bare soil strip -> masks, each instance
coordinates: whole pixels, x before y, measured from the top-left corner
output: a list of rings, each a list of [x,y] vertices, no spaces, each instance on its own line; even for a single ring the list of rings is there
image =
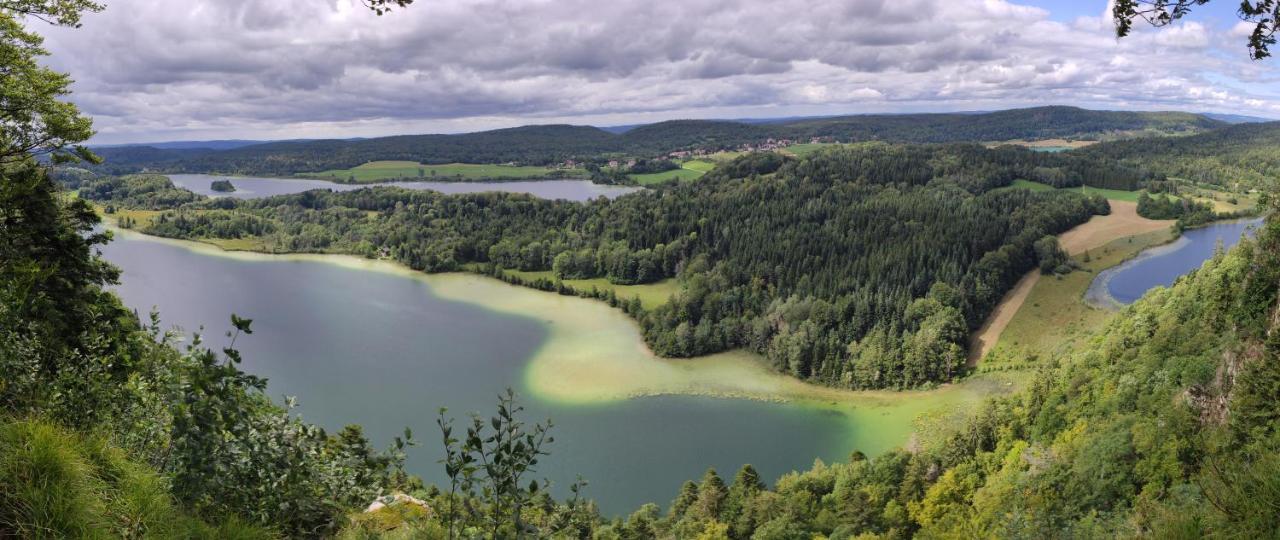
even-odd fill
[[[1087,222],[1059,235],[1059,242],[1063,249],[1073,256],[1101,247],[1116,239],[1166,229],[1174,224],[1173,220],[1152,220],[1138,216],[1136,203],[1110,200],[1111,214],[1104,216],[1095,216]],[[971,337],[968,361],[970,366],[974,365],[992,349],[1005,329],[1019,310],[1041,276],[1038,270],[1033,270],[1021,278],[1012,290],[1007,293],[978,331]]]
[[[972,367],[994,347],[1001,334],[1011,321],[1026,299],[1041,275],[1038,270],[1034,270],[1024,275],[1017,283],[1004,297],[981,327],[971,337],[969,348],[968,365]]]

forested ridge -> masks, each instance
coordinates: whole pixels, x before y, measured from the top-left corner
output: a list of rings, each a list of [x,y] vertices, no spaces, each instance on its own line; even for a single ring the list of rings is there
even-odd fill
[[[1053,251],[1050,233],[1103,208],[1101,202],[1067,194],[993,189],[1037,167],[1056,169],[1072,182],[1068,161],[1027,161],[1015,151],[952,147],[855,147],[796,162],[773,154],[749,154],[696,183],[664,186],[641,195],[580,205],[509,195],[444,196],[393,189],[309,193],[256,201],[212,200],[175,188],[164,176],[72,177],[84,199],[55,184],[43,163],[96,162],[98,157],[77,145],[92,136],[91,122],[65,100],[71,79],[43,67],[41,41],[25,23],[78,27],[81,14],[102,9],[90,0],[0,1],[0,101],[0,332],[0,538],[450,538],[735,539],[1060,538],[1257,538],[1274,536],[1280,517],[1280,235],[1280,220],[1273,212],[1257,235],[1166,289],[1157,289],[1119,314],[1091,341],[1042,365],[1028,389],[984,403],[975,415],[953,421],[906,448],[872,458],[861,455],[784,476],[771,485],[746,465],[729,482],[714,471],[684,485],[665,509],[650,503],[625,518],[602,518],[579,481],[561,501],[551,497],[533,466],[548,458],[549,424],[525,424],[514,396],[502,395],[496,415],[456,425],[440,410],[437,427],[448,485],[428,486],[401,470],[410,432],[378,451],[356,425],[328,434],[265,395],[266,381],[242,370],[236,343],[254,332],[253,321],[231,314],[231,333],[183,342],[160,328],[158,315],[141,318],[109,290],[120,274],[96,250],[112,238],[88,200],[158,212],[155,232],[202,237],[253,235],[280,249],[382,253],[448,268],[471,256],[483,267],[499,262],[634,282],[676,274],[693,293],[674,315],[709,320],[767,299],[787,351],[795,350],[794,315],[814,325],[833,320],[843,306],[802,295],[859,291],[861,276],[828,277],[829,270],[884,271],[877,298],[859,298],[906,310],[894,321],[913,336],[900,349],[917,352],[968,319],[999,274]],[[889,257],[892,268],[828,254],[822,242],[844,242],[855,254]],[[747,225],[735,214],[747,204],[754,219],[796,225],[770,230]],[[716,259],[740,261],[758,258],[770,262],[751,269],[752,281]],[[370,0],[364,4],[380,13],[407,0]],[[784,263],[775,240],[803,248]],[[1098,165],[1108,176],[1126,167],[1118,158]],[[883,224],[866,217],[873,210],[900,218]],[[388,493],[408,493],[423,500],[399,504]],[[882,234],[872,247],[861,225]],[[364,513],[374,498],[389,507]],[[919,279],[901,267],[933,273]]]
[[[254,200],[205,199],[172,187],[162,176],[101,179],[80,186],[81,197],[124,208],[167,209],[142,231],[177,238],[254,238],[272,252],[331,252],[390,257],[415,269],[433,272],[470,268],[502,274],[502,270],[551,271],[560,279],[603,277],[616,284],[648,283],[675,277],[684,291],[662,306],[648,310],[629,298],[605,298],[635,316],[650,347],[660,355],[684,358],[743,347],[764,354],[777,370],[824,384],[854,388],[907,388],[950,380],[962,372],[967,337],[1022,274],[1045,263],[1057,250],[1037,248],[1035,243],[1110,210],[1105,200],[1069,193],[995,189],[1051,164],[1071,164],[1074,158],[1008,147],[989,150],[977,145],[899,146],[875,143],[828,151],[800,161],[769,153],[748,154],[697,181],[585,204],[495,193],[454,196],[387,188],[340,193],[320,191]],[[534,287],[564,289],[547,281]]]
[[[757,124],[710,120],[677,120],[645,125],[617,135],[594,127],[561,125],[529,126],[455,135],[409,135],[358,140],[297,141],[259,144],[225,150],[203,149],[164,149],[142,146],[103,148],[98,150],[107,161],[96,169],[108,173],[132,173],[146,169],[157,172],[188,172],[286,176],[296,173],[348,168],[378,160],[404,160],[432,164],[457,162],[550,165],[573,159],[580,161],[607,160],[612,156],[651,158],[679,150],[733,149],[742,145],[763,143],[768,138],[806,140],[816,137],[847,142],[874,140],[921,143],[973,142],[1066,137],[1097,140],[1128,134],[1183,134],[1217,128],[1227,124],[1194,114],[1093,111],[1070,107],[1043,107],[986,113],[954,114],[865,115],[803,120],[773,124]]]
[[[1064,357],[1044,364],[1026,391],[986,402],[973,416],[907,450],[869,458],[855,452],[847,461],[824,463],[770,482],[747,465],[730,478],[712,471],[686,485],[663,506],[646,505],[624,518],[601,518],[587,499],[552,500],[543,492],[527,497],[519,523],[533,535],[609,539],[680,538],[746,538],[1071,537],[1267,537],[1280,517],[1275,471],[1280,464],[1280,385],[1280,222],[1272,215],[1256,239],[1218,256],[1170,289],[1158,289],[1113,318],[1106,330]],[[380,470],[396,462],[377,458],[355,430],[327,437],[286,418],[253,389],[254,379],[199,345],[184,354],[126,311],[99,285],[115,277],[90,251],[104,236],[81,236],[96,218],[80,203],[58,197],[50,183],[3,183],[43,187],[41,192],[0,190],[5,215],[31,218],[4,221],[0,281],[3,285],[0,404],[7,415],[0,424],[0,530],[23,531],[34,525],[71,535],[94,530],[113,536],[244,538],[337,534],[345,538],[411,537],[442,538],[455,534],[511,536],[510,518],[481,493],[358,473],[371,488],[387,480],[429,503],[432,513],[405,504],[375,515],[341,516],[364,506],[360,491],[341,491],[343,471]],[[50,522],[8,502],[27,481],[40,482],[41,492],[78,507],[45,506],[62,521]],[[33,280],[20,271],[36,261],[58,273]],[[35,463],[71,463],[70,476],[55,476]],[[112,434],[95,439],[45,422]],[[209,428],[227,429],[214,439],[199,435]],[[33,415],[46,420],[13,420],[14,415]]]
[[[1111,161],[1132,166],[1140,166],[1166,176],[1223,186],[1232,190],[1257,189],[1267,192],[1278,190],[1277,180],[1280,176],[1280,122],[1266,122],[1235,125],[1187,137],[1154,138],[1142,140],[1113,141],[1092,146],[1076,152],[1097,161]]]
[[[913,451],[895,451],[869,460],[856,452],[846,463],[818,464],[808,471],[787,474],[768,488],[748,466],[729,480],[710,471],[698,482],[688,482],[664,510],[650,505],[596,532],[601,538],[808,538],[820,535],[830,538],[1272,538],[1280,512],[1280,486],[1275,472],[1280,463],[1280,414],[1276,413],[1280,375],[1280,223],[1273,215],[1256,241],[1246,241],[1232,252],[1219,255],[1169,289],[1157,289],[1116,316],[1097,336],[1061,359],[1042,366],[1027,389],[1012,396],[988,400],[979,411],[948,434]]]
[[[807,136],[830,137],[843,141],[880,140],[899,142],[934,143],[1053,139],[1102,140],[1141,133],[1169,135],[1194,133],[1221,127],[1227,124],[1198,114],[1169,112],[1100,111],[1061,106],[1050,106],[977,113],[874,115],[803,120],[787,124],[793,131]]]

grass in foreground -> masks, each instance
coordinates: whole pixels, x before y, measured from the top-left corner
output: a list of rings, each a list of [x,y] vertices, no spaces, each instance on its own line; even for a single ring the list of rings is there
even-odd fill
[[[1084,294],[1098,272],[1119,264],[1147,248],[1167,242],[1172,239],[1172,231],[1161,230],[1115,240],[1103,246],[1072,258],[1084,268],[1061,277],[1042,276],[1010,323],[1004,330],[994,348],[981,362],[979,370],[999,369],[1004,367],[1030,365],[1039,360],[1067,352],[1081,340],[1093,334],[1114,312],[1089,306],[1083,301]]]
[[[0,536],[20,538],[267,538],[274,536],[263,530],[231,522],[217,527],[210,526],[180,510],[168,492],[166,479],[144,465],[131,461],[123,452],[97,437],[81,435],[37,420],[0,421]]]
[[[562,170],[538,166],[511,166],[507,165],[458,163],[425,165],[411,161],[374,161],[353,168],[330,170],[314,173],[303,173],[298,176],[341,182],[346,182],[353,177],[357,183],[393,180],[449,181],[464,180],[533,178],[546,177],[554,172],[569,176],[580,177],[585,175],[585,171],[578,169]]]

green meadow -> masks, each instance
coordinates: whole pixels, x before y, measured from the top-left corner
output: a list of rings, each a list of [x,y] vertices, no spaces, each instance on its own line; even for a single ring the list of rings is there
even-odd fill
[[[1183,186],[1183,194],[1213,205],[1215,211],[1227,213],[1252,210],[1258,204],[1253,196],[1205,188],[1191,185]],[[1066,189],[1089,195],[1101,195],[1108,199],[1130,202],[1137,202],[1142,191],[1128,191],[1081,186]],[[1026,189],[1034,191],[1051,191],[1057,189],[1049,185],[1023,179],[1017,179],[1010,185],[997,190]]]
[[[1145,249],[1169,242],[1173,238],[1170,230],[1160,230],[1137,235],[1119,238],[1099,248],[1092,249],[1071,258],[1082,269],[1062,276],[1041,276],[1019,310],[1004,330],[992,351],[982,361],[978,369],[987,370],[1029,366],[1041,360],[1065,354],[1094,335],[1115,312],[1090,306],[1083,297],[1098,273],[1135,256]]]
[[[803,143],[786,147],[785,151],[794,155],[802,158],[823,149],[838,146],[838,143]]]
[[[1105,189],[1086,186],[1082,186],[1078,188],[1069,188],[1072,190],[1088,195],[1101,195],[1110,200],[1117,200],[1136,203],[1142,191],[1127,191],[1111,189]]]
[[[1088,195],[1101,195],[1110,200],[1116,200],[1130,202],[1136,202],[1141,192],[1142,191],[1127,191],[1111,189],[1105,189],[1086,186],[1081,187],[1063,188]],[[1049,185],[1024,179],[1017,179],[1010,185],[997,190],[1024,189],[1028,189],[1034,191],[1052,191],[1058,188]]]
[[[681,164],[681,168],[655,173],[628,175],[640,185],[649,185],[668,181],[673,179],[677,179],[682,182],[697,179],[714,168],[716,164],[710,161],[698,160],[691,160]]]
[[[539,166],[519,166],[487,164],[451,163],[426,165],[411,161],[374,161],[353,168],[329,170],[315,173],[303,173],[298,176],[341,182],[349,182],[353,177],[356,183],[402,180],[445,181],[494,179],[514,179],[546,177],[553,174],[574,177],[584,177],[586,173],[580,169],[557,169]]]

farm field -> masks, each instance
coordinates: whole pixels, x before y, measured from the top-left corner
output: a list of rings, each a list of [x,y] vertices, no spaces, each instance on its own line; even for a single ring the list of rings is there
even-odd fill
[[[627,175],[641,185],[650,185],[665,182],[673,179],[677,179],[682,182],[696,179],[702,176],[705,172],[684,168],[680,168],[657,173],[637,174]]]
[[[1256,196],[1241,194],[1189,185],[1181,188],[1181,194],[1202,202],[1210,203],[1213,207],[1215,212],[1224,213],[1232,213],[1253,210],[1257,205]],[[1142,191],[1126,191],[1083,186],[1079,187],[1067,188],[1089,195],[1102,195],[1110,200],[1136,203]],[[1050,191],[1058,188],[1041,183],[1023,179],[1017,179],[1009,186],[998,188],[998,190],[1027,189],[1034,191]]]
[[[1137,216],[1135,203],[1111,200],[1112,214],[1105,216],[1095,216],[1090,221],[1059,236],[1060,245],[1082,265],[1085,271],[1077,271],[1060,278],[1041,276],[1038,271],[1029,272],[1007,294],[972,340],[970,362],[978,362],[1005,340],[1011,330],[1024,333],[1025,337],[1009,338],[1017,342],[1026,342],[1033,338],[1039,343],[1056,343],[1062,340],[1063,329],[1074,331],[1075,320],[1091,320],[1093,309],[1085,305],[1082,298],[1095,272],[1115,265],[1147,247],[1168,241],[1171,237],[1172,221],[1151,220]],[[1023,321],[1028,317],[1036,321],[1050,320],[1059,327]],[[1029,301],[1034,302],[1032,308],[1025,305]],[[1047,297],[1042,301],[1034,298]]]
[[[838,146],[838,143],[804,143],[788,146],[785,150],[786,152],[799,157],[804,157],[823,149],[831,147]]]
[[[1105,245],[1080,252],[1073,252],[1073,260],[1083,268],[1061,277],[1034,275],[1035,282],[1026,292],[1023,301],[988,353],[982,359],[979,370],[986,370],[1028,365],[1068,352],[1079,341],[1093,335],[1115,312],[1088,306],[1083,297],[1098,272],[1121,263],[1145,249],[1168,242],[1173,236],[1168,228],[1115,239]]]
[[[1136,203],[1141,191],[1128,191],[1098,188],[1086,186],[1063,188],[1078,192],[1087,195],[1101,195],[1110,200]],[[1033,191],[1051,191],[1059,188],[1045,184],[1023,179],[1016,180],[1009,186],[999,188],[999,190],[1020,189],[1029,189]]]
[[[696,179],[715,168],[716,164],[712,162],[700,160],[693,160],[681,163],[681,168],[657,173],[639,174],[628,175],[634,180],[642,185],[649,185],[664,182],[673,179],[677,179],[681,181],[687,181]]]
[[[1110,200],[1115,200],[1136,203],[1142,191],[1128,191],[1081,186],[1077,188],[1068,188],[1086,195],[1101,195]]]
[[[357,183],[400,180],[447,181],[493,179],[521,179],[546,177],[551,175],[573,177],[584,177],[586,173],[580,169],[560,169],[538,166],[518,166],[487,164],[454,163],[426,165],[411,161],[375,161],[348,169],[338,169],[312,173],[302,173],[297,176],[341,182],[349,182],[352,178]]]
[[[681,164],[682,168],[692,170],[703,172],[709,172],[716,167],[716,163],[703,160],[696,159],[694,160],[687,161]]]

